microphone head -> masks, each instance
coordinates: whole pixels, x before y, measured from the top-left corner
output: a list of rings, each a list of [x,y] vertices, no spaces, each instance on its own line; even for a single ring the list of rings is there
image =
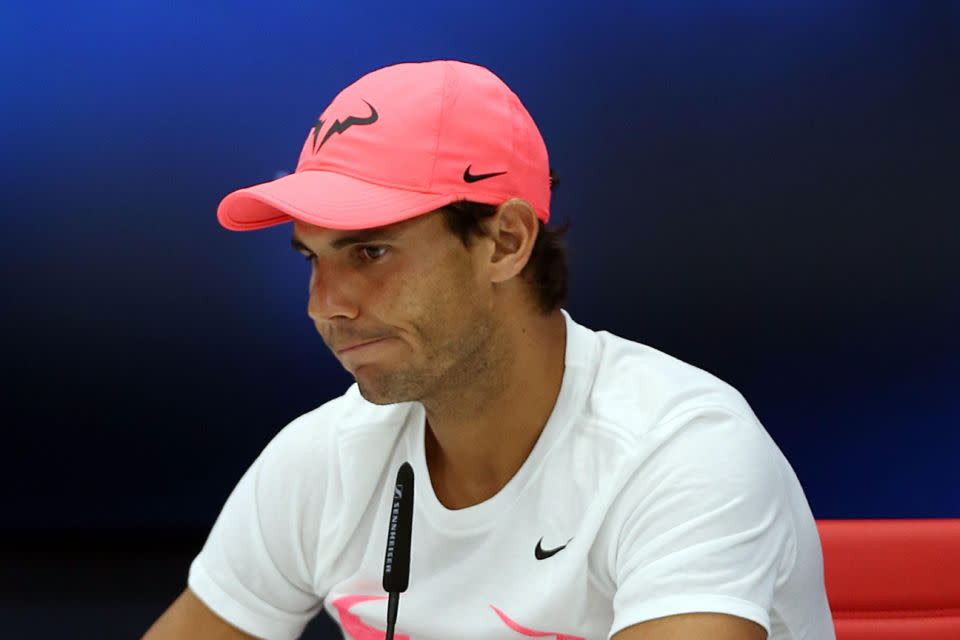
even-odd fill
[[[409,578],[410,556],[414,490],[414,476],[412,466],[407,461],[398,469],[389,523],[383,577],[383,589],[389,593],[403,592],[407,589]]]

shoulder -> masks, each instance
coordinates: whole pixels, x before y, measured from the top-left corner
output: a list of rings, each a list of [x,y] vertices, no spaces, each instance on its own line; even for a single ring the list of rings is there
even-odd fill
[[[609,500],[636,483],[639,474],[641,481],[660,482],[665,474],[673,474],[679,466],[697,465],[698,477],[707,481],[725,473],[712,458],[721,458],[728,467],[746,466],[770,476],[782,474],[785,460],[742,394],[729,383],[702,369],[648,345],[602,331],[593,331],[571,321],[567,364],[572,366],[571,378],[576,381],[574,396],[564,407],[571,427],[553,454],[564,469],[573,465],[585,473],[577,474],[585,488],[584,496],[606,495]],[[590,500],[596,509],[602,509],[603,500]]]
[[[662,498],[661,490],[671,494],[684,490],[697,501],[703,499],[703,489],[720,500],[749,491],[765,504],[783,495],[789,464],[742,394],[735,387],[710,372],[650,346],[603,331],[593,332],[594,354],[586,377],[586,390],[574,438],[570,441],[579,459],[593,459],[598,484],[629,501],[641,495]]]
[[[590,464],[596,471],[593,490],[630,501],[654,487],[672,491],[685,487],[692,493],[712,486],[711,494],[721,499],[748,490],[763,503],[779,499],[787,489],[791,472],[787,461],[742,394],[730,384],[711,373],[650,346],[602,331],[592,333],[585,342],[592,342],[591,357],[582,359],[585,388],[577,425],[567,447],[577,464]]]
[[[391,448],[410,409],[409,403],[390,405],[376,405],[365,400],[358,391],[357,384],[352,384],[345,393],[294,419],[281,429],[265,447],[254,464],[262,481],[266,481],[275,486],[291,489],[293,484],[320,486],[333,475],[339,475],[345,458],[358,448],[362,448],[371,462],[376,459],[378,450],[383,450],[385,456]]]
[[[602,428],[627,443],[638,443],[653,435],[660,426],[704,414],[738,418],[740,423],[759,426],[759,422],[744,396],[730,384],[709,372],[648,345],[621,337],[605,331],[597,331],[595,335],[595,362],[586,401],[586,413]]]
[[[410,403],[378,406],[365,401],[354,384],[342,395],[294,419],[279,431],[258,456],[235,491],[241,501],[258,514],[265,536],[283,539],[289,532],[290,523],[299,523],[294,530],[309,530],[311,538],[321,534],[316,528],[321,523],[326,532],[336,531],[345,520],[354,517],[370,497],[381,474],[373,472],[385,465],[401,433],[401,426],[410,409]]]
[[[365,400],[359,392],[357,385],[353,384],[341,395],[295,418],[280,430],[263,451],[283,455],[310,456],[330,448],[337,443],[347,441],[370,430],[379,428],[386,424],[402,422],[409,410],[409,403],[389,405],[376,405]]]

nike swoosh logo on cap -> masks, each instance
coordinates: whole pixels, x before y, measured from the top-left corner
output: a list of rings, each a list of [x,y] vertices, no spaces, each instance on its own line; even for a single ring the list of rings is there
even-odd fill
[[[463,176],[464,182],[471,183],[508,173],[506,171],[482,174],[471,174],[470,171],[472,164],[465,169]]]

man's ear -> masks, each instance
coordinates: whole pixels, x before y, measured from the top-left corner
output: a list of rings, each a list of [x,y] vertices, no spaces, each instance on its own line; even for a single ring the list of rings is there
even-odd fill
[[[504,282],[519,274],[528,262],[539,231],[539,221],[531,205],[521,198],[513,198],[497,206],[496,214],[487,221],[487,230],[494,245],[494,250],[490,260],[490,274],[492,282]]]

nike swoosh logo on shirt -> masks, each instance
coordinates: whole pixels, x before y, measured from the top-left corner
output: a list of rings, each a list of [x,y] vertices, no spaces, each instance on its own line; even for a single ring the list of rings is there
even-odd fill
[[[565,548],[569,542],[562,546],[552,549],[548,550],[544,550],[541,545],[542,543],[542,537],[538,542],[535,551],[535,556],[537,560],[543,560],[551,557]]]

